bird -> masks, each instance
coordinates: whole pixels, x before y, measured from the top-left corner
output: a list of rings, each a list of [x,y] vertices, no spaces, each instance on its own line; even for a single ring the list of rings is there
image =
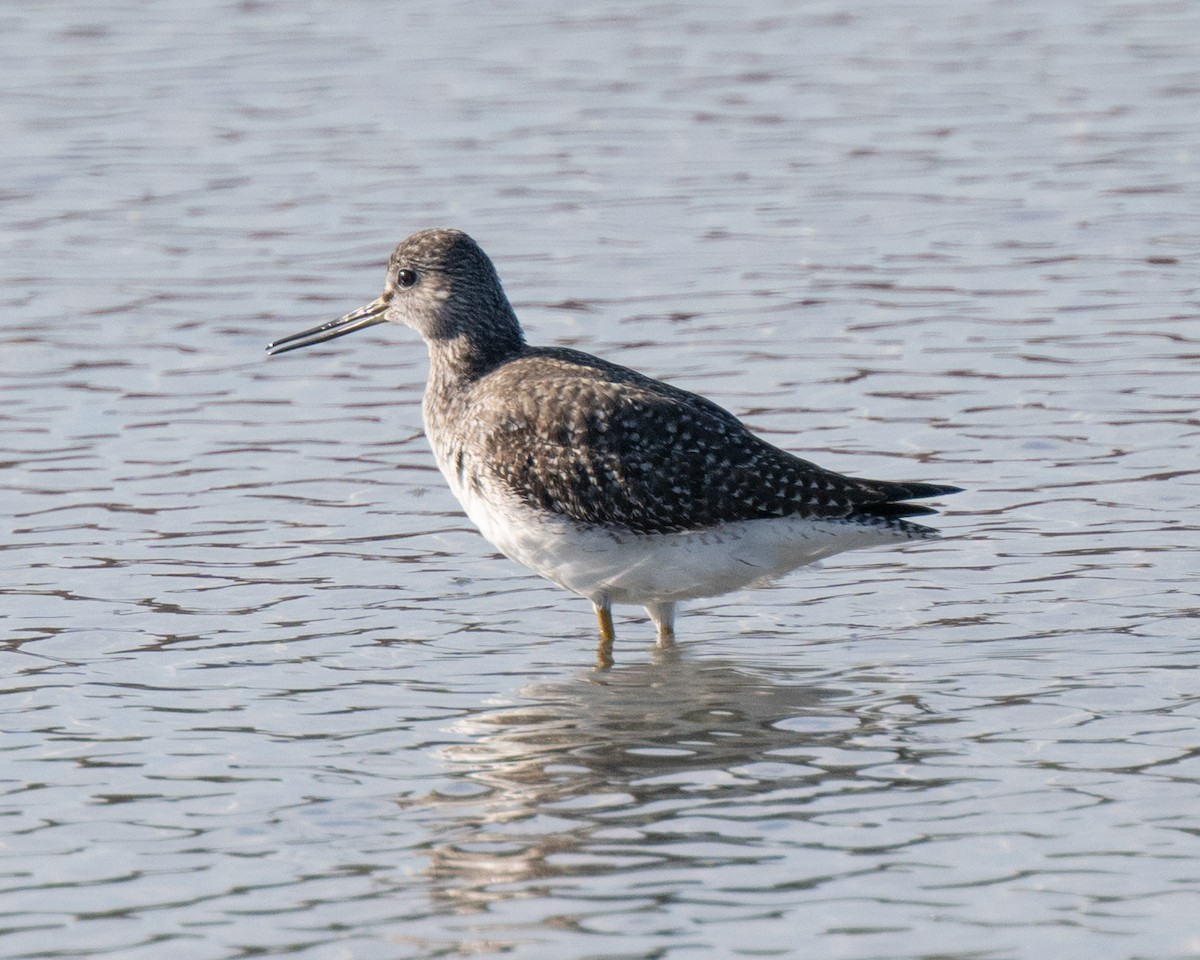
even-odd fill
[[[661,647],[674,643],[677,604],[769,582],[801,566],[849,549],[939,538],[938,531],[907,519],[937,512],[913,501],[959,493],[962,488],[936,483],[858,479],[824,469],[753,434],[735,415],[703,396],[573,348],[529,345],[492,261],[472,238],[458,229],[426,229],[405,238],[390,256],[382,295],[357,311],[268,344],[270,356],[325,342],[386,321],[410,327],[424,338],[431,363],[422,405],[424,428],[437,465],[469,519],[502,554],[592,603],[599,627],[598,665],[613,665],[613,604],[641,604],[654,622]]]

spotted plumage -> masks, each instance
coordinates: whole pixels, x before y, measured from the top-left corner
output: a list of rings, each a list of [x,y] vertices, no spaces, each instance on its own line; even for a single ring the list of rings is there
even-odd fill
[[[390,260],[384,295],[359,311],[270,345],[272,354],[327,340],[381,321],[401,322],[422,333],[431,354],[430,376],[423,407],[427,433],[439,467],[470,517],[500,550],[540,574],[594,601],[601,626],[601,662],[611,662],[611,602],[632,602],[647,606],[664,641],[672,635],[675,603],[771,579],[803,563],[847,549],[895,541],[935,538],[936,531],[903,518],[934,512],[909,501],[957,492],[955,486],[856,479],[826,470],[755,437],[735,416],[703,397],[579,351],[528,346],[490,260],[470,238],[457,230],[418,232],[398,246]]]
[[[904,500],[950,492],[943,486],[859,480],[827,471],[755,437],[736,417],[704,398],[574,350],[526,347],[516,356],[469,385],[463,398],[434,396],[432,405],[449,404],[448,415],[436,410],[431,414],[436,423],[452,419],[460,406],[473,414],[455,430],[455,451],[487,451],[478,468],[526,504],[586,524],[621,527],[639,534],[662,534],[704,529],[728,522],[788,516],[893,523],[897,529],[922,537],[927,529],[897,518],[933,512]]]

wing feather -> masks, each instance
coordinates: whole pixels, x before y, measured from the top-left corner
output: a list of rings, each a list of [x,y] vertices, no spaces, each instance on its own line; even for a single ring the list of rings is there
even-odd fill
[[[586,523],[617,524],[639,533],[664,533],[704,528],[727,522],[796,515],[830,519],[870,518],[889,522],[934,511],[905,501],[957,492],[944,485],[861,480],[834,473],[778,448],[751,433],[738,419],[710,400],[585,354],[559,349],[532,349],[478,382],[490,402],[473,405],[484,413],[473,426],[474,441],[487,451],[490,476],[528,504]]]

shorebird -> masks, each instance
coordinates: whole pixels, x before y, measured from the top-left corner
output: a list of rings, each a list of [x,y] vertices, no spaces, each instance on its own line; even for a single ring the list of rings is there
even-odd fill
[[[799,566],[846,550],[906,541],[936,539],[938,532],[905,518],[936,512],[911,501],[960,492],[944,484],[859,479],[824,469],[754,436],[733,414],[701,396],[575,349],[529,346],[491,260],[471,238],[457,229],[433,229],[414,233],[391,254],[383,295],[351,314],[269,344],[272,355],[327,341],[385,321],[412,327],[426,340],[431,368],[422,406],[425,430],[440,470],[469,518],[501,553],[593,603],[599,627],[598,662],[611,666],[614,635],[611,604],[642,604],[656,626],[660,645],[672,643],[677,604],[773,580]]]

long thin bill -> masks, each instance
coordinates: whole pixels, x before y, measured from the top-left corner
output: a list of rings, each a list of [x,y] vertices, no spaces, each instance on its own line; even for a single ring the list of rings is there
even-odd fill
[[[302,332],[285,337],[268,344],[266,350],[269,355],[275,355],[337,338],[367,327],[386,321],[385,314],[389,302],[381,297],[371,303],[342,317]]]

